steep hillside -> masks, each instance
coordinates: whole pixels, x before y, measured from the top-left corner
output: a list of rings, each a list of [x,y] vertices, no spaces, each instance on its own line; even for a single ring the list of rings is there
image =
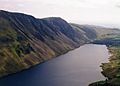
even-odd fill
[[[112,46],[120,45],[120,29],[114,28],[110,28],[98,26],[90,25],[85,25],[73,24],[72,22],[71,26],[81,31],[79,32],[82,32],[81,35],[82,33],[84,37],[84,35],[90,38],[87,38],[93,40],[91,42],[95,44],[103,44],[109,46],[114,45]]]
[[[60,18],[53,18],[55,17],[40,19],[34,18],[34,17],[29,15],[18,13],[13,13],[1,10],[0,13],[0,77],[5,75],[17,72],[30,67],[37,64],[45,61],[52,58],[62,54],[83,44],[90,41],[89,36],[88,38],[87,35],[80,34],[82,33],[76,29],[71,27],[66,21]]]
[[[88,25],[86,25],[87,28],[91,28],[95,30],[98,35],[97,35],[99,39],[108,38],[116,38],[120,33],[120,29],[116,28],[110,28],[98,26]]]
[[[78,30],[79,33],[80,31],[80,34],[84,37],[85,37],[90,40],[93,40],[97,38],[97,34],[95,30],[92,28],[86,28],[86,24],[85,26],[83,25],[75,24],[71,23],[70,25],[74,28]]]
[[[102,39],[106,38],[104,39],[109,38],[117,38],[120,34],[120,29],[116,28],[109,28],[100,26],[90,25],[82,25],[71,23],[72,26],[77,28],[83,31],[83,34],[85,30],[86,34],[87,32],[89,36],[90,34],[91,38],[96,38],[97,36],[97,39]],[[95,34],[96,34],[96,35],[95,36]]]

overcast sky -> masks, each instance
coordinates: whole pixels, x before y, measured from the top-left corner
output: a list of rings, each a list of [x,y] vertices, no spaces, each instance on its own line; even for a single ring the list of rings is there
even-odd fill
[[[19,12],[30,14],[34,16],[39,18],[48,17],[61,17],[68,21],[69,22],[77,23],[82,24],[91,24],[102,25],[111,26],[120,27],[120,0],[0,0],[0,8],[1,10],[5,10]]]

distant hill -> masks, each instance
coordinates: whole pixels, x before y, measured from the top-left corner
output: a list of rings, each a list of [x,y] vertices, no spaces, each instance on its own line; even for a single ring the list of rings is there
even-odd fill
[[[71,24],[67,23],[64,19],[57,17],[53,17],[40,19],[33,17],[33,16],[20,13],[14,13],[1,10],[0,11],[0,76],[3,76],[20,71],[24,69],[26,69],[32,66],[43,62],[59,55],[63,54],[84,44],[87,43],[91,42],[93,40],[97,39],[99,36],[99,34],[95,28],[91,28],[90,26],[83,26],[75,24]],[[113,32],[114,35],[118,34],[115,32]],[[104,33],[104,35],[108,34],[109,33]],[[112,29],[116,31],[118,29]],[[107,31],[106,29],[105,32]]]
[[[82,25],[71,23],[71,25],[77,28],[84,30],[88,30],[89,35],[90,34],[94,34],[92,35],[96,34],[97,38],[97,39],[110,38],[116,37],[120,35],[120,29],[116,28],[109,28],[100,26],[90,25]],[[90,31],[90,32],[89,33],[89,31]]]

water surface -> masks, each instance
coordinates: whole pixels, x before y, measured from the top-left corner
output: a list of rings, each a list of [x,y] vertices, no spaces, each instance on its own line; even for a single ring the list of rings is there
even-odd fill
[[[99,67],[101,63],[105,62],[107,61],[109,56],[108,53],[107,47],[104,45],[98,45],[90,44],[86,44],[74,50],[69,52],[66,54],[62,55],[57,58],[51,60],[37,66],[25,71],[12,75],[2,79],[0,79],[0,86],[87,86],[88,84],[97,80],[105,79],[105,78],[101,73],[101,68]]]

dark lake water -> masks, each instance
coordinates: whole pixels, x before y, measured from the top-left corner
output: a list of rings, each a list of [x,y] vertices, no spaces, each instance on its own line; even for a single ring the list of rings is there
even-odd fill
[[[97,80],[105,79],[105,78],[101,73],[101,68],[99,67],[101,63],[109,61],[108,60],[108,56],[109,58],[107,47],[104,45],[98,45],[90,44],[86,44],[74,50],[69,52],[66,54],[62,55],[57,58],[51,60],[37,66],[25,71],[6,77],[2,79],[0,79],[0,86],[87,86],[88,84]]]

